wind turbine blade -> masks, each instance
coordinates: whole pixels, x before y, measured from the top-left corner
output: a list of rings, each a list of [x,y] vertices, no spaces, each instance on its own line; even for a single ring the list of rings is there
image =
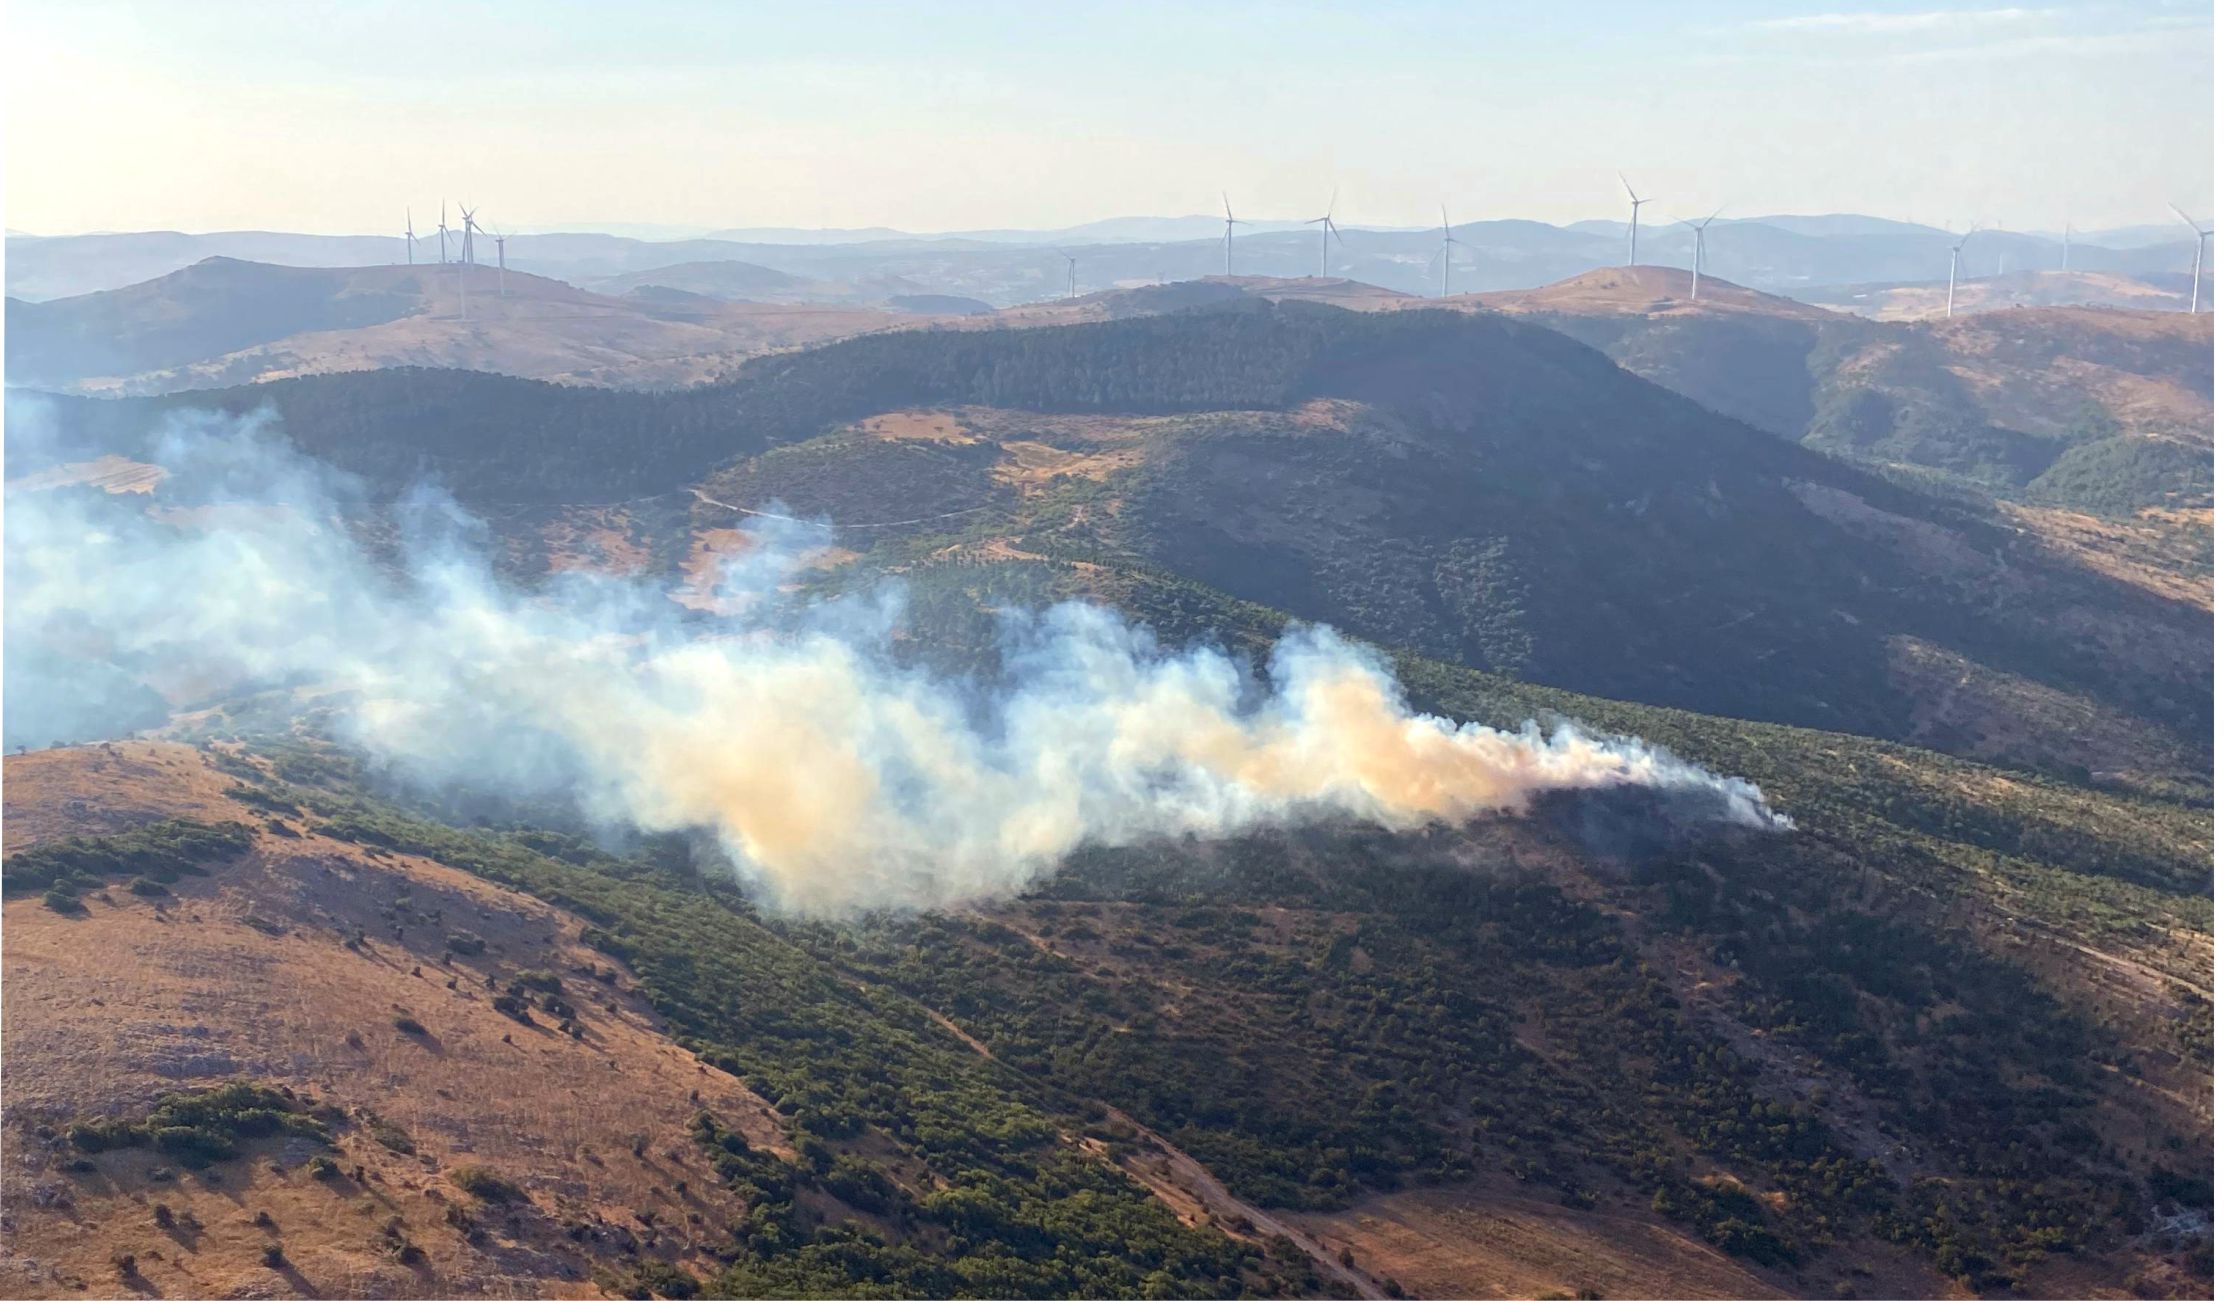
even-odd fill
[[[2198,223],[2183,210],[2173,203],[2166,205],[2190,227],[2197,231],[2201,230]]]
[[[1224,213],[1229,220],[1233,222],[1232,211],[1232,207],[1225,191],[1223,191],[1223,199]]]

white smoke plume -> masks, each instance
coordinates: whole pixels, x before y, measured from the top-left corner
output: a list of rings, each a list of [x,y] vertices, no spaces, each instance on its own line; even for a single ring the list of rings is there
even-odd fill
[[[119,697],[144,709],[146,681],[178,691],[295,683],[341,703],[345,738],[419,783],[572,799],[594,819],[643,830],[710,832],[746,881],[773,905],[817,913],[932,907],[1014,893],[1078,848],[1183,836],[1217,837],[1322,818],[1357,818],[1397,830],[1522,810],[1541,791],[1641,785],[1705,798],[1725,822],[1754,827],[1782,825],[1750,782],[1717,776],[1644,743],[1563,728],[1509,732],[1413,713],[1378,658],[1324,628],[1293,629],[1273,651],[1264,683],[1217,650],[1170,650],[1108,610],[1079,602],[1008,618],[1000,669],[992,680],[952,678],[901,664],[892,649],[903,609],[900,588],[799,609],[780,586],[828,535],[824,529],[768,519],[726,571],[715,617],[682,610],[651,582],[570,573],[526,591],[496,578],[470,519],[430,493],[406,503],[400,564],[374,564],[337,521],[355,502],[350,484],[256,428],[206,416],[172,418],[150,456],[170,473],[153,499],[80,490],[12,491],[7,501],[5,610],[10,742],[85,738],[146,721],[118,714]]]

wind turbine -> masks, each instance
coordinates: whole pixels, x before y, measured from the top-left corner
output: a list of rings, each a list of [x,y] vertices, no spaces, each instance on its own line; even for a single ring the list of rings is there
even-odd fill
[[[1630,216],[1628,240],[1628,265],[1632,267],[1636,266],[1636,256],[1639,208],[1651,199],[1638,197],[1623,174],[1616,172],[1630,200]]]
[[[1326,280],[1328,271],[1328,243],[1330,234],[1333,232],[1339,246],[1343,243],[1340,231],[1333,222],[1333,206],[1338,192],[1332,190],[1331,200],[1326,213],[1320,217],[1309,220],[1303,224],[1317,224],[1321,226],[1321,244],[1320,277]]]
[[[474,210],[458,205],[464,221],[462,241],[462,260],[465,265],[475,265],[474,232],[480,229],[476,224]]]
[[[1068,293],[1068,299],[1072,300],[1077,296],[1075,270],[1078,258],[1058,248],[1057,253],[1067,261],[1069,282]]]
[[[448,258],[447,200],[443,200],[442,205],[441,221],[438,228],[440,247],[439,261],[443,265],[447,264]]]
[[[492,234],[497,248],[498,266],[498,296],[506,299],[506,235],[497,230]]]
[[[1973,224],[1969,231],[1958,241],[1951,248],[1948,296],[1946,306],[1946,317],[1951,320],[1954,310],[1962,250],[1976,232],[1976,228]]]
[[[415,239],[413,225],[413,220],[408,209],[405,207],[405,229],[403,233],[407,252],[407,264],[414,266],[414,247]]]
[[[1224,237],[1225,263],[1224,275],[1233,276],[1232,252],[1234,227],[1251,223],[1234,218],[1226,193],[1224,191],[1223,200],[1225,219],[1225,233]]]
[[[2203,229],[2198,223],[2175,204],[2170,204],[2171,209],[2197,234],[2196,252],[2193,267],[2191,295],[2189,314],[2197,314],[2199,309],[2200,289],[2200,276],[2203,268],[2205,252],[2208,240],[2213,233],[2213,228]]]
[[[2065,220],[2063,228],[2060,261],[2060,270],[2064,272],[2069,271],[2071,228],[2069,221]]]
[[[1701,222],[1694,223],[1688,220],[1678,219],[1682,223],[1694,231],[1694,245],[1690,291],[1689,296],[1692,301],[1697,301],[1699,296],[1700,279],[1704,256],[1704,237],[1706,229],[1719,216],[1722,209],[1718,208],[1715,212]]]
[[[1446,298],[1450,297],[1449,282],[1453,245],[1465,245],[1451,234],[1448,219],[1448,211],[1440,203],[1440,216],[1442,223],[1441,249],[1439,255],[1443,260],[1440,296]]]

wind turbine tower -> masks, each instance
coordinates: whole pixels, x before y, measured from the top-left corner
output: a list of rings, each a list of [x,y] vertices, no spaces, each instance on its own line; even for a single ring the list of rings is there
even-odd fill
[[[1340,231],[1333,221],[1333,207],[1337,193],[1333,191],[1327,212],[1323,216],[1309,220],[1304,224],[1317,224],[1321,226],[1321,244],[1320,277],[1326,280],[1328,273],[1329,236],[1333,233],[1339,246],[1343,243]]]
[[[448,236],[447,215],[447,201],[443,199],[440,224],[437,229],[439,234],[439,263],[445,265],[448,261]]]
[[[2207,244],[2214,228],[2205,229],[2181,209],[2172,204],[2171,209],[2196,233],[2197,241],[2192,275],[2191,296],[2188,314],[2197,314],[2200,306],[2200,278],[2204,265]]]
[[[1464,245],[1465,241],[1458,240],[1450,232],[1447,210],[1440,203],[1440,215],[1442,230],[1440,255],[1443,260],[1443,266],[1441,270],[1440,297],[1446,298],[1450,297],[1449,279],[1454,245]]]
[[[1962,250],[1976,232],[1974,224],[1969,231],[1951,247],[1948,295],[1946,306],[1946,315],[1949,320],[1953,316]]]
[[[1076,285],[1076,270],[1077,258],[1061,249],[1056,251],[1065,259],[1068,269],[1068,301],[1073,300],[1077,296]]]
[[[498,266],[498,296],[506,299],[506,235],[497,230],[493,235],[497,250]]]
[[[414,249],[415,239],[413,225],[413,219],[410,215],[409,210],[405,207],[405,229],[404,234],[407,264],[414,266]]]
[[[1628,232],[1628,266],[1635,267],[1636,261],[1639,209],[1651,199],[1638,197],[1624,175],[1617,173],[1630,202],[1630,218]]]
[[[2067,272],[2070,268],[2070,255],[2071,225],[2066,219],[2063,228],[2060,258],[2060,271]]]
[[[1689,297],[1691,301],[1697,301],[1699,297],[1700,281],[1704,258],[1704,240],[1706,229],[1719,216],[1721,208],[1702,221],[1696,223],[1686,220],[1679,219],[1681,223],[1690,228],[1694,234],[1692,269]]]
[[[1223,200],[1225,219],[1224,250],[1224,275],[1233,277],[1232,251],[1233,245],[1233,231],[1236,226],[1250,223],[1234,218],[1226,192],[1223,192]]]
[[[476,225],[474,210],[459,206],[463,219],[463,229],[461,255],[464,265],[475,265],[475,256],[474,233],[481,228]]]

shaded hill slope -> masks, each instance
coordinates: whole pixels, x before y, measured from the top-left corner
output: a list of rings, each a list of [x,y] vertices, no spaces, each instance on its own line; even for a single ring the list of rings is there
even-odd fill
[[[1686,275],[1663,267],[1594,273],[1536,291],[1464,299],[1488,310],[1515,312],[1589,343],[1640,375],[1760,428],[1864,462],[1932,474],[1990,492],[2115,514],[2147,506],[2205,506],[2213,444],[2213,316],[2075,307],[2036,308],[1897,323],[1862,321],[1710,280],[1694,304]]]
[[[2032,546],[1996,516],[1922,496],[1710,412],[1637,378],[1563,336],[1504,317],[1412,312],[1355,314],[1296,304],[1041,330],[891,334],[745,364],[734,383],[663,396],[587,392],[458,373],[404,371],[300,381],[162,402],[61,403],[56,418],[97,441],[130,442],[162,411],[209,404],[243,413],[270,404],[289,439],[391,492],[429,476],[476,504],[547,510],[701,488],[695,511],[730,525],[732,506],[829,514],[851,545],[903,549],[1003,535],[1027,552],[1142,562],[1372,638],[1593,693],[1901,738],[2002,758],[2039,755],[2064,736],[2135,736],[2140,769],[2198,771],[2208,743],[2207,613]],[[869,419],[933,404],[966,404],[957,427],[913,437]],[[2113,769],[2122,751],[2079,743],[2056,759]]]

